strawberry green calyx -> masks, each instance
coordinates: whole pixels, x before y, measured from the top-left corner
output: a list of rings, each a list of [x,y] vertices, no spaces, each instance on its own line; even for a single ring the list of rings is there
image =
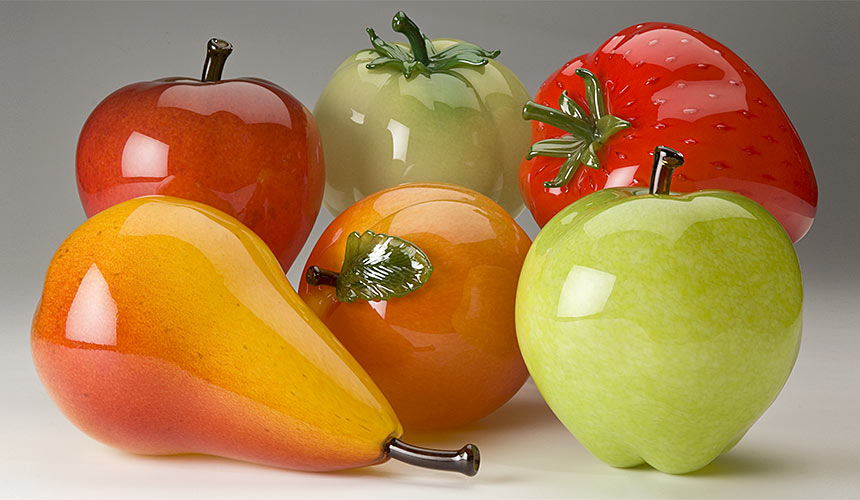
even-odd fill
[[[410,78],[414,74],[422,74],[429,75],[433,73],[443,72],[458,66],[480,66],[485,65],[500,54],[500,50],[488,51],[474,44],[466,42],[457,43],[437,52],[432,42],[422,33],[418,27],[403,11],[399,11],[392,20],[392,27],[395,32],[402,33],[410,43],[410,52],[395,44],[391,44],[380,39],[372,28],[367,28],[373,48],[378,57],[366,65],[367,69],[372,69],[385,66],[393,66],[401,70],[406,78]]]
[[[414,244],[400,238],[368,230],[361,234],[353,232],[347,237],[344,261],[340,272],[325,270],[311,265],[306,272],[306,281],[313,286],[335,286],[337,300],[341,302],[353,302],[358,299],[363,300],[387,300],[391,298],[403,296],[420,288],[429,278],[433,271],[433,267],[425,253]]]
[[[526,158],[531,159],[537,156],[568,158],[561,166],[557,175],[552,181],[544,182],[545,188],[557,188],[566,185],[581,164],[598,170],[601,166],[597,154],[600,148],[617,132],[629,127],[630,123],[607,112],[602,90],[596,76],[588,69],[580,68],[574,72],[584,80],[586,99],[590,115],[563,91],[559,99],[559,111],[530,101],[525,104],[522,114],[525,120],[536,120],[568,132],[565,136],[536,142],[529,149]]]

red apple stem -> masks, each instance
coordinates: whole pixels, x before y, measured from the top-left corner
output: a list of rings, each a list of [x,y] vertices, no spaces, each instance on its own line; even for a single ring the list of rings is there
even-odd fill
[[[684,161],[683,155],[679,152],[671,148],[664,146],[655,147],[649,193],[654,194],[666,195],[670,194],[670,187],[672,176],[674,169],[683,165]]]
[[[418,447],[401,441],[392,437],[384,444],[384,450],[389,457],[409,464],[425,468],[445,471],[458,472],[467,476],[475,476],[479,470],[480,462],[480,451],[474,444],[468,444],[457,450],[441,450]]]
[[[205,82],[216,82],[221,80],[223,70],[226,60],[232,52],[233,48],[229,42],[217,38],[213,38],[208,41],[207,46],[206,58],[204,63],[201,80]]]
[[[313,286],[327,286],[336,287],[340,273],[328,270],[322,269],[317,266],[311,266],[307,269],[306,276],[306,282]]]

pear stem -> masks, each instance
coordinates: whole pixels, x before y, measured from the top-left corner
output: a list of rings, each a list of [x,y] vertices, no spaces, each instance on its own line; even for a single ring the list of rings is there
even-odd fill
[[[327,286],[336,287],[340,273],[333,271],[322,269],[317,266],[310,266],[307,270],[305,279],[307,283],[313,286]]]
[[[468,444],[457,450],[439,450],[419,447],[405,443],[396,438],[391,437],[384,445],[384,450],[389,457],[409,464],[430,469],[458,472],[468,476],[476,476],[480,465],[480,451],[474,444]]]
[[[674,169],[683,165],[684,161],[683,155],[679,152],[671,148],[664,146],[659,146],[655,148],[649,192],[650,194],[669,195],[672,176]]]
[[[229,42],[215,38],[211,38],[207,44],[207,51],[202,73],[201,81],[206,82],[216,82],[221,80],[223,70],[226,60],[232,52],[233,48]]]

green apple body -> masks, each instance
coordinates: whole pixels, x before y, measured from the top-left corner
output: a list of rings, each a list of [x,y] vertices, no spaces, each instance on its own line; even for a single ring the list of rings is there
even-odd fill
[[[518,166],[530,145],[530,123],[521,117],[522,108],[530,96],[522,83],[508,68],[492,59],[484,66],[463,66],[428,75],[416,73],[407,79],[401,70],[391,67],[377,67],[370,70],[365,66],[380,55],[370,50],[362,50],[346,59],[337,69],[318,100],[313,112],[321,134],[326,166],[326,187],[323,204],[335,216],[363,197],[389,187],[416,181],[453,183],[478,191],[495,201],[514,217],[524,208],[518,186]],[[431,41],[439,51],[458,42],[449,38]],[[409,46],[398,44],[407,52]]]
[[[663,472],[684,473],[698,470],[734,446],[775,399],[793,367],[799,347],[802,323],[802,280],[796,255],[786,232],[767,211],[747,197],[723,191],[703,191],[680,196],[637,194],[633,190],[607,189],[582,198],[556,215],[537,236],[522,268],[516,300],[516,325],[519,344],[529,371],[552,411],[586,448],[609,465],[628,468],[645,462]]]

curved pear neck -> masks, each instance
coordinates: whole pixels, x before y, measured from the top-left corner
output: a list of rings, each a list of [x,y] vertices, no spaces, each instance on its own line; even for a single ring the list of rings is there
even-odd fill
[[[478,447],[470,443],[457,450],[440,450],[420,447],[409,444],[392,437],[384,445],[386,456],[408,464],[430,469],[460,473],[470,477],[476,475],[480,466],[480,453]]]

